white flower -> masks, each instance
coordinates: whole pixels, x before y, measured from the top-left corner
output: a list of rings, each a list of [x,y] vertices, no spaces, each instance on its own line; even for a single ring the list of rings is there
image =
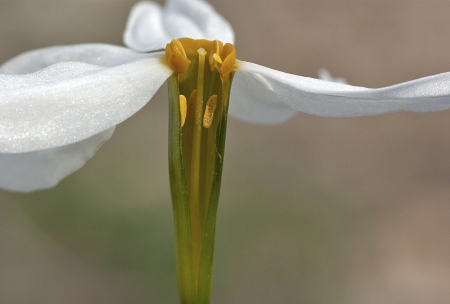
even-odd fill
[[[158,89],[173,72],[164,62],[164,52],[140,53],[122,47],[100,44],[88,44],[43,49],[27,52],[0,66],[0,188],[18,191],[30,191],[53,186],[63,178],[81,167],[112,134],[114,127],[135,113],[149,101]],[[298,111],[322,116],[341,117],[379,114],[398,111],[432,112],[450,108],[450,73],[439,74],[384,88],[371,89],[288,74],[251,63],[239,61],[230,96],[230,115],[250,122],[265,123],[280,123],[290,118]],[[137,51],[150,51],[160,49],[173,38],[183,37],[214,39],[230,42],[235,38],[232,29],[225,19],[215,12],[211,6],[202,0],[170,0],[164,8],[152,2],[140,2],[133,8],[124,36],[125,44]]]

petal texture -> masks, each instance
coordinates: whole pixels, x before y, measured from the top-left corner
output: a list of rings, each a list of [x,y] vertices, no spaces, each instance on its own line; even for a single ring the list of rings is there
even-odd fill
[[[104,44],[80,44],[78,45],[49,47],[26,52],[13,58],[0,66],[0,73],[5,74],[22,74],[31,73],[47,67],[56,63],[69,61],[82,62],[104,67],[111,67],[147,57],[149,55],[134,52],[126,48],[122,47]]]
[[[165,28],[163,20],[163,9],[159,4],[152,2],[139,2],[133,6],[129,16],[123,37],[124,41],[124,44],[134,50],[143,52],[160,49],[164,49],[166,44],[172,40]]]
[[[212,40],[216,39],[226,43],[234,43],[234,33],[231,26],[221,15],[217,13],[211,5],[205,1],[201,0],[168,0],[164,22],[167,29],[171,36],[175,38],[183,37],[187,37],[195,39],[205,39]]]
[[[279,99],[271,102],[276,105],[280,101],[295,110],[320,116],[331,117],[345,117],[369,115],[376,115],[390,112],[403,111],[426,112],[438,111],[450,108],[450,73],[445,73],[422,78],[388,87],[376,89],[357,87],[339,83],[320,80],[285,73],[251,63],[241,62],[235,76],[242,73],[261,80],[256,83],[261,94],[275,94]],[[247,88],[243,85],[239,98],[245,100],[254,94],[254,87]],[[281,117],[278,113],[274,113],[275,118]],[[267,107],[263,103],[262,108]]]
[[[65,146],[38,151],[14,154],[0,154],[0,188],[12,191],[17,191],[26,192],[53,187],[62,179],[82,167],[94,154],[103,143],[110,138],[113,133],[114,127],[108,130],[89,138],[76,143]]]
[[[61,62],[34,73],[21,75],[0,75],[0,153],[20,153],[40,150],[67,145],[83,140],[111,128],[132,115],[146,104],[172,72],[163,62],[163,54],[159,53],[147,54],[146,58],[111,67],[105,67],[77,62]]]
[[[138,51],[150,51],[165,48],[165,45],[175,38],[187,37],[195,39],[222,40],[220,41],[234,43],[234,33],[230,24],[219,14],[214,9],[211,5],[202,0],[168,0],[165,9],[156,3],[147,1],[138,3],[132,8],[124,34],[124,43],[129,47]]]
[[[297,112],[281,100],[281,98],[271,89],[270,85],[267,81],[257,74],[244,72],[239,70],[235,74],[232,85],[229,108],[229,114],[234,117],[247,122],[266,124],[275,124],[284,122],[296,114]]]

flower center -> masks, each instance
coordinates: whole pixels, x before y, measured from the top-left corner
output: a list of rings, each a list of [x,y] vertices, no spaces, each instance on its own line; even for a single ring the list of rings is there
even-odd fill
[[[222,77],[225,77],[235,70],[236,52],[234,46],[228,42],[224,46],[222,42],[217,40],[211,41],[200,39],[201,40],[196,40],[188,38],[173,39],[169,44],[166,45],[165,55],[167,63],[174,72],[180,74],[185,72],[193,61],[197,61],[199,49],[203,49],[208,59],[209,66],[211,71],[217,70]]]
[[[173,39],[166,47],[165,54],[166,63],[177,75],[178,85],[180,92],[179,98],[180,102],[181,126],[183,127],[187,119],[202,119],[198,117],[203,110],[203,127],[208,128],[211,126],[214,120],[214,112],[217,106],[219,97],[219,104],[221,100],[222,102],[220,93],[224,84],[231,86],[231,78],[235,70],[236,58],[236,52],[234,46],[228,43],[224,45],[218,40],[211,41],[205,40],[195,40],[188,38]],[[202,100],[206,98],[206,103]]]
[[[172,198],[176,222],[177,248],[177,258],[180,262],[178,271],[180,294],[187,294],[186,298],[195,298],[190,302],[203,303],[199,299],[210,292],[210,284],[216,212],[219,195],[224,151],[229,97],[236,64],[236,54],[234,46],[217,41],[197,40],[186,38],[172,40],[166,47],[165,62],[175,73],[168,79],[169,93],[169,162]]]

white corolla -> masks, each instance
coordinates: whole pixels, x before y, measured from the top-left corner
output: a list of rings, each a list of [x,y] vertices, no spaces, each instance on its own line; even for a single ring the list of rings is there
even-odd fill
[[[136,4],[132,10],[124,36],[125,44],[130,48],[101,44],[88,44],[53,47],[31,51],[16,57],[0,66],[0,188],[16,191],[31,191],[53,186],[66,176],[80,168],[112,134],[115,126],[134,114],[148,102],[163,83],[175,72],[164,51],[160,51],[173,39],[184,37],[196,39],[220,40],[226,43],[233,43],[234,35],[230,24],[207,3],[201,0],[168,0],[165,8],[153,2],[143,2]],[[450,73],[439,74],[384,88],[372,89],[288,74],[255,64],[236,60],[232,68],[234,74],[229,103],[229,115],[251,122],[271,124],[283,122],[299,111],[321,116],[338,117],[373,115],[397,111],[431,112],[450,108]],[[221,66],[225,58],[211,54],[216,66]]]

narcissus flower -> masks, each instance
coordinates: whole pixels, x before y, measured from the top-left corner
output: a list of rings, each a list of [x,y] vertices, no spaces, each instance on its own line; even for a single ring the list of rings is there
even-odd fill
[[[167,79],[169,90],[169,170],[176,232],[178,281],[181,303],[208,303],[210,298],[216,215],[224,153],[227,113],[245,121],[268,124],[284,122],[298,111],[321,116],[340,117],[371,115],[400,111],[431,112],[450,108],[450,73],[444,73],[384,88],[372,89],[347,85],[323,72],[320,80],[285,73],[236,59],[236,51],[233,45],[234,36],[231,26],[204,0],[169,0],[164,8],[152,2],[140,2],[133,8],[124,35],[125,43],[129,48],[100,44],[89,44],[46,48],[29,52],[12,59],[0,67],[0,187],[8,190],[27,191],[51,187],[83,165],[112,134],[116,125],[133,115],[147,103]]]
[[[125,43],[132,49],[102,44],[91,44],[53,47],[26,52],[0,66],[0,188],[18,191],[30,191],[54,186],[60,180],[81,167],[112,134],[115,126],[134,114],[148,102],[159,88],[174,72],[167,63],[164,52],[140,53],[162,49],[172,39],[181,37],[202,38],[232,43],[234,36],[231,25],[203,0],[169,0],[164,8],[153,2],[140,2],[133,8],[124,36]],[[237,60],[233,67],[234,77],[230,98],[229,114],[246,121],[267,124],[284,122],[299,111],[317,115],[335,117],[373,115],[397,111],[431,112],[450,108],[450,73],[444,73],[384,88],[374,89],[353,86],[288,74],[255,64]]]

